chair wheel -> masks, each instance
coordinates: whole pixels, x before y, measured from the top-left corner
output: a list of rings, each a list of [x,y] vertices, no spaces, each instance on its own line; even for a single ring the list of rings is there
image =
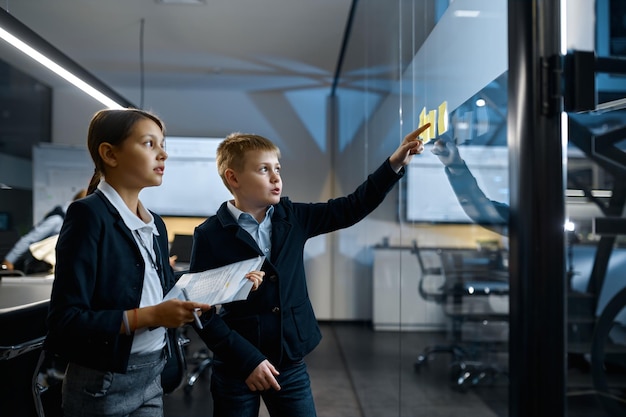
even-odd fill
[[[463,362],[458,362],[452,364],[450,368],[450,381],[453,388],[460,392],[467,392],[469,388],[473,385],[473,381],[475,377],[476,371],[474,367]]]
[[[414,370],[415,372],[419,372],[424,364],[427,363],[427,356],[422,354],[420,354],[414,364]]]

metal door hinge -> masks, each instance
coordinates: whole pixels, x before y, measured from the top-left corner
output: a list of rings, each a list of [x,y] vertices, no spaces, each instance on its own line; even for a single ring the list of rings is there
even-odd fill
[[[561,112],[562,94],[561,84],[562,76],[562,69],[561,60],[559,55],[553,55],[553,56],[541,58],[541,115],[549,117],[554,116]]]

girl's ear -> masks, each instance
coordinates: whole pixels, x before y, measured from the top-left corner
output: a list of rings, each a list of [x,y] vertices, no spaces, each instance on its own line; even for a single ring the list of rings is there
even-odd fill
[[[117,161],[113,146],[109,142],[104,142],[99,145],[98,150],[100,157],[106,166],[114,167],[117,165]]]
[[[225,170],[224,175],[225,178],[231,189],[237,189],[239,184],[236,172],[233,169],[229,168]]]

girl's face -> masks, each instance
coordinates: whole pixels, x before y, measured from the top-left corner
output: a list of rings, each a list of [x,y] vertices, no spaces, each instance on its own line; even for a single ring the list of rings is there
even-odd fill
[[[254,212],[256,210],[265,210],[268,206],[279,202],[282,190],[282,180],[280,174],[280,164],[277,156],[275,152],[265,151],[248,151],[245,155],[245,163],[242,171],[236,173],[235,187],[232,188],[236,198],[236,202],[244,207],[237,207],[244,211]]]
[[[157,124],[149,119],[142,119],[136,123],[129,137],[118,147],[114,150],[116,162],[115,175],[119,180],[119,185],[127,188],[136,189],[161,185],[165,167],[165,161],[168,156],[165,150],[165,141],[163,133]]]

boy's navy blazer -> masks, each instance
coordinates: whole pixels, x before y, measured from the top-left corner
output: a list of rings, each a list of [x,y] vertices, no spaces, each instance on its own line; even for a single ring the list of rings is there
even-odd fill
[[[267,359],[276,366],[300,360],[320,342],[321,335],[307,290],[303,256],[305,243],[309,238],[353,225],[373,211],[402,176],[405,172],[395,173],[387,161],[350,195],[330,200],[324,203],[295,203],[284,197],[275,205],[272,218],[271,259],[266,260],[262,268],[266,273],[263,282],[258,290],[251,292],[247,300],[224,305],[218,314],[204,314],[204,330],[196,329],[209,348],[214,352],[215,359],[241,377],[246,378],[263,360]],[[223,203],[216,214],[210,217],[195,229],[190,270],[196,272],[215,268],[263,254],[251,236],[239,226],[227,207],[227,203]]]
[[[125,372],[134,335],[128,336],[120,333],[123,311],[139,307],[143,285],[145,265],[139,248],[131,232],[116,209],[100,191],[96,190],[93,194],[72,203],[69,207],[60,233],[56,251],[57,260],[47,325],[49,329],[44,348],[84,366],[108,371]],[[154,249],[159,258],[164,295],[175,283],[174,273],[169,264],[168,236],[164,222],[158,215],[152,213],[159,235]]]

